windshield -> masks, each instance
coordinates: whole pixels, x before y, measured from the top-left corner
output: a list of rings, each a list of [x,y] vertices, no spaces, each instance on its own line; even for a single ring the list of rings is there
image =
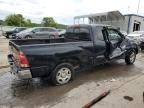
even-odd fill
[[[3,30],[6,31],[13,31],[17,28],[15,27],[3,27]]]
[[[15,31],[19,31],[19,28],[16,28]]]

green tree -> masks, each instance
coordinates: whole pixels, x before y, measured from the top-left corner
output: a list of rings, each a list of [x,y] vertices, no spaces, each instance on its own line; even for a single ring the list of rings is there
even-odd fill
[[[57,24],[57,28],[62,29],[66,29],[67,27],[67,25],[61,24]]]
[[[0,25],[3,25],[4,23],[4,21],[2,20],[0,20]]]
[[[30,19],[26,19],[28,20],[25,20],[25,25],[24,23],[25,27],[33,27],[34,26]]]
[[[5,23],[10,26],[25,26],[25,22],[24,17],[20,14],[10,14],[12,15],[8,15],[5,20]]]
[[[46,27],[57,27],[57,23],[55,21],[52,17],[44,17],[42,21],[42,25]]]

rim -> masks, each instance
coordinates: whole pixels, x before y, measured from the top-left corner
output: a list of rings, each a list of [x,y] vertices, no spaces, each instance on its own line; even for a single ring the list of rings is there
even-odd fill
[[[56,79],[59,84],[64,84],[68,82],[71,78],[71,70],[68,68],[64,67],[64,68],[59,69],[56,75]]]
[[[133,51],[130,56],[130,61],[133,62],[134,62],[135,58],[135,53]]]

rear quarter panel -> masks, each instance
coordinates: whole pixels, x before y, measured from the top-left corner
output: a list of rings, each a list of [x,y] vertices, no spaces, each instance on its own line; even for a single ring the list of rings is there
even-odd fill
[[[55,67],[57,65],[61,62],[62,62],[63,59],[67,59],[75,57],[78,59],[81,64],[85,64],[85,63],[89,64],[90,60],[89,58],[93,55],[93,44],[90,40],[89,42],[75,42],[61,43],[57,44],[41,45],[26,46],[23,46],[22,49],[23,51],[26,55],[30,64],[32,70],[38,69],[39,68],[44,69],[44,73],[41,74],[45,75],[52,71]],[[37,73],[38,75],[41,72]],[[36,73],[33,73],[33,75],[36,74]],[[39,76],[41,76],[40,74]]]

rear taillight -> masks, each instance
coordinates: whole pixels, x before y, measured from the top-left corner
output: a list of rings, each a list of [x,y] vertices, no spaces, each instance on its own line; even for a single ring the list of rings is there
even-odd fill
[[[29,63],[24,53],[23,52],[19,52],[19,53],[18,57],[19,61],[21,67],[29,67]]]

